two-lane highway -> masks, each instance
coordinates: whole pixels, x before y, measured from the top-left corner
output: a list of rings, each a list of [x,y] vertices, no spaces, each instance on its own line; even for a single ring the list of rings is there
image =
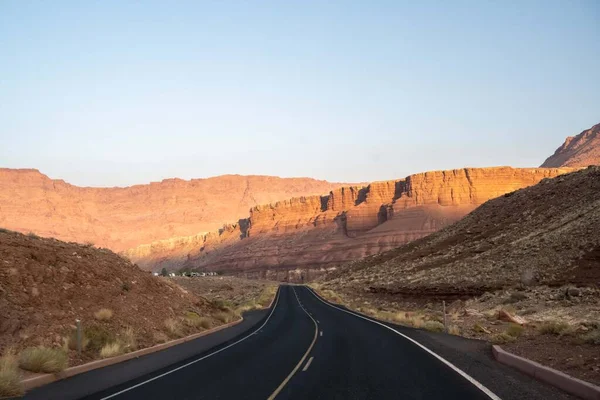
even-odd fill
[[[500,399],[497,395],[449,361],[394,328],[325,302],[307,287],[285,285],[280,287],[273,306],[264,319],[249,330],[221,344],[198,354],[191,354],[188,359],[86,397],[87,400],[196,399],[453,399]],[[496,376],[513,386],[510,393],[533,393],[532,398],[548,398],[520,388],[527,385],[505,371],[496,374],[494,366],[488,368],[495,376],[486,382],[494,384]],[[32,393],[31,399],[62,399],[59,394],[41,389]],[[86,385],[85,374],[72,382],[64,380],[61,387],[72,385]],[[96,373],[94,380],[104,375]],[[509,395],[505,399],[520,397]]]

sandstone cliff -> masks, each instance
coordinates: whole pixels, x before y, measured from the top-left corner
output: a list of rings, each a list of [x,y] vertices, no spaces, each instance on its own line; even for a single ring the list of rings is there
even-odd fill
[[[181,244],[181,240],[171,238],[216,230],[224,223],[246,217],[249,208],[253,206],[299,196],[326,193],[342,185],[306,178],[283,178],[264,176],[248,176],[230,175],[194,180],[169,179],[161,182],[122,188],[90,188],[73,186],[61,180],[53,180],[35,170],[0,169],[0,227],[25,233],[32,232],[45,237],[54,237],[65,241],[88,242],[117,251],[158,240],[167,239],[161,246],[169,246],[168,242]]]
[[[582,132],[578,135],[574,137],[567,137],[563,145],[556,150],[555,153],[544,162],[541,167],[586,167],[590,165],[600,165],[600,123],[591,128]]]
[[[412,175],[404,179],[372,183],[366,187],[345,187],[334,190],[327,196],[307,196],[254,207],[250,211],[250,216],[227,228],[203,237],[200,245],[195,237],[177,239],[178,243],[163,251],[160,243],[129,250],[125,254],[145,268],[155,269],[167,265],[248,274],[276,279],[287,276],[285,271],[305,268],[315,273],[322,273],[326,267],[385,251],[434,232],[458,220],[486,201],[506,193],[535,184],[544,178],[549,178],[571,171],[571,169],[518,169],[507,167],[490,168],[469,168],[447,171],[436,171]]]
[[[321,279],[335,288],[363,293],[368,292],[395,295],[395,299],[431,296],[435,297],[472,296],[513,286],[543,285],[560,286],[568,283],[589,286],[600,285],[600,178],[600,167],[590,167],[552,179],[544,179],[539,184],[509,193],[489,201],[458,222],[424,238],[387,252],[350,263]]]

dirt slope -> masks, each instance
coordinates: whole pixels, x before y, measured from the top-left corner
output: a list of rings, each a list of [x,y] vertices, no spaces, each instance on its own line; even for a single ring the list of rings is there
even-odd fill
[[[355,262],[329,275],[327,279],[337,286],[410,297],[435,296],[446,297],[479,295],[486,291],[518,285],[561,285],[567,283],[583,285],[600,285],[600,167],[592,167],[552,179],[545,179],[535,186],[513,192],[487,202],[460,221],[434,234],[388,252]]]
[[[149,273],[142,271],[127,260],[110,251],[51,239],[44,239],[0,229],[0,355],[9,345],[17,350],[33,345],[61,346],[65,337],[69,336],[76,319],[81,319],[85,328],[98,327],[117,337],[128,327],[133,328],[138,347],[146,347],[173,337],[165,328],[165,319],[172,318],[178,321],[188,310],[207,317],[214,326],[222,323],[209,316],[219,311],[207,300],[189,293],[166,279],[154,277]],[[107,321],[98,321],[93,314],[101,308],[110,309],[114,315]],[[84,360],[72,359],[73,364],[96,357],[97,353],[85,353]],[[183,326],[180,334],[188,334],[199,330]]]
[[[323,194],[342,185],[308,178],[281,178],[269,176],[251,176],[229,175],[187,181],[179,179],[170,179],[159,182],[122,188],[90,188],[71,185],[61,180],[53,180],[35,170],[0,169],[0,227],[25,233],[33,232],[41,236],[82,243],[89,241],[99,246],[119,251],[145,243],[180,236],[187,236],[218,229],[224,224],[247,216],[248,209],[256,205],[286,199],[291,197]]]
[[[547,159],[540,167],[586,167],[590,165],[600,165],[600,123],[591,128],[582,132],[574,137],[567,137],[563,145],[556,150],[554,154]]]

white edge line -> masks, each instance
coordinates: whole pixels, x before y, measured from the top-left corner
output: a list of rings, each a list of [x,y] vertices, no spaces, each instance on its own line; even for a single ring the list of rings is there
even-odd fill
[[[310,357],[310,358],[306,364],[302,371],[305,372],[306,372],[309,367],[311,364],[314,358],[315,357]]]
[[[277,297],[275,303],[268,317],[265,321],[260,327],[250,334],[239,340],[225,347],[207,355],[171,370],[152,378],[108,396],[102,398],[101,400],[111,399],[112,398],[129,391],[141,386],[170,374],[184,368],[203,360],[223,351],[245,340],[255,334],[263,328],[268,322],[277,306],[279,298],[280,288],[278,286]]]
[[[352,312],[333,305],[321,299],[312,289],[307,287],[308,290],[318,299],[325,304],[340,311],[353,315],[384,327],[392,331],[416,345],[439,360],[462,376],[492,399],[495,400],[501,400],[501,398],[499,397],[482,384],[453,364],[415,340],[382,323]]]

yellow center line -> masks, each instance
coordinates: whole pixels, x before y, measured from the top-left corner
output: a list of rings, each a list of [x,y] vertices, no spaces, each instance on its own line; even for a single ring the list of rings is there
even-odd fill
[[[286,378],[268,398],[268,400],[273,400],[278,395],[293,376],[297,372],[304,362],[304,361],[309,354],[317,340],[319,331],[318,326],[316,322],[312,316],[306,311],[302,305],[300,306],[304,311],[312,320],[315,325],[315,332],[313,340],[308,349],[296,366]],[[293,290],[299,304],[300,302],[296,292],[292,286],[292,290]],[[306,368],[308,368],[309,362]]]

